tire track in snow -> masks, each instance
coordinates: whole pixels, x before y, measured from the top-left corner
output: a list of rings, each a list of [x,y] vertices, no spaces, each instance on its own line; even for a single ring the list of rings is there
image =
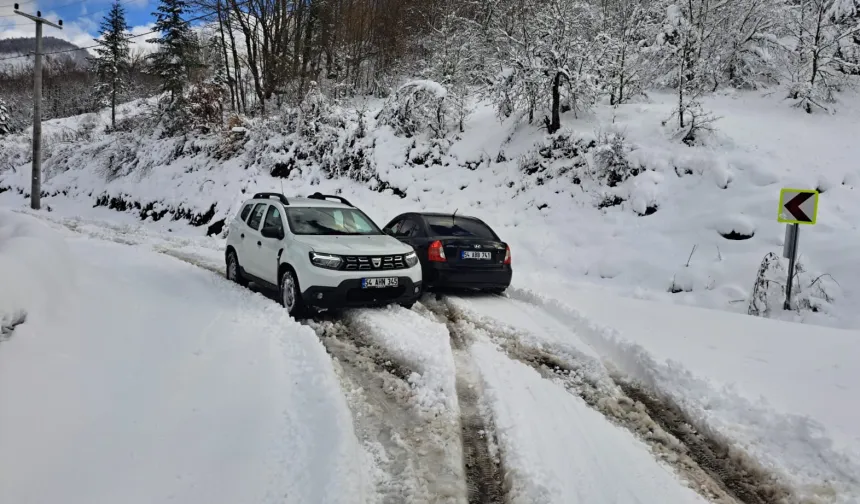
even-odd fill
[[[461,454],[456,419],[423,411],[414,402],[414,391],[409,381],[413,372],[407,365],[388,355],[385,349],[369,342],[361,329],[334,316],[323,315],[303,322],[315,330],[332,359],[353,413],[355,431],[368,453],[374,460],[377,470],[374,476],[380,503],[393,504],[406,501],[446,504],[460,504],[466,501],[466,486],[462,467],[459,461]]]
[[[720,504],[777,504],[799,502],[790,490],[748,456],[730,447],[727,442],[712,434],[697,430],[687,415],[673,402],[643,385],[632,382],[620,376],[611,376],[609,387],[587,372],[588,364],[580,362],[584,357],[557,356],[550,351],[526,344],[522,335],[515,329],[492,323],[464,312],[446,300],[430,307],[433,312],[446,319],[454,341],[478,337],[481,333],[499,346],[509,357],[530,366],[545,378],[560,384],[570,393],[577,396],[612,422],[630,431],[649,445],[654,455],[674,467],[678,474],[689,481],[694,489],[707,499]]]
[[[436,316],[435,320],[446,325],[450,334],[456,369],[456,388],[460,412],[461,439],[463,444],[463,461],[468,491],[468,504],[501,504],[506,501],[507,489],[504,479],[503,462],[496,437],[496,430],[487,407],[481,401],[481,392],[482,388],[479,376],[471,361],[468,351],[471,339],[453,325],[447,311],[444,306],[440,306],[427,299],[425,303],[426,315],[430,317]],[[416,310],[420,311],[422,307],[416,306]]]

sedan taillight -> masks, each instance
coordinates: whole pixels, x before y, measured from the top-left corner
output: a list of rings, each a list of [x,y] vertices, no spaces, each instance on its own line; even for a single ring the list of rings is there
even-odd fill
[[[432,243],[429,247],[428,252],[428,260],[432,262],[446,262],[447,260],[442,242],[438,240]]]
[[[504,262],[505,265],[510,265],[512,260],[510,247],[506,245],[506,250]]]

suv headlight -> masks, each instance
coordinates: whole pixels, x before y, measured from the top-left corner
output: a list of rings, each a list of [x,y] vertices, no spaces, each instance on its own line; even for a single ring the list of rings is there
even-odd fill
[[[405,262],[408,267],[414,267],[419,261],[417,254],[413,251],[408,253],[404,256],[404,258]]]
[[[343,261],[341,257],[335,255],[313,252],[309,252],[310,260],[312,264],[318,267],[329,269],[338,269],[341,265]]]

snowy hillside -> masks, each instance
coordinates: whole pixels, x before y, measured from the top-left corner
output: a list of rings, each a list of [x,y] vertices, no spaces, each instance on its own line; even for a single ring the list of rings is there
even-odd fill
[[[670,137],[661,122],[671,114],[673,96],[654,94],[646,101],[613,107],[602,105],[585,117],[564,116],[565,129],[552,136],[511,119],[499,122],[489,104],[477,102],[461,133],[438,140],[420,132],[409,136],[384,123],[391,108],[380,101],[369,103],[360,126],[355,107],[338,107],[321,98],[307,101],[303,109],[265,121],[249,121],[220,133],[161,139],[157,131],[141,135],[143,104],[120,107],[118,133],[104,135],[104,117],[85,116],[46,122],[45,203],[62,214],[89,215],[93,206],[125,211],[161,229],[180,229],[174,218],[199,226],[182,232],[217,234],[248,192],[277,189],[302,196],[313,191],[339,192],[366,210],[381,226],[401,211],[424,209],[477,215],[489,221],[512,246],[518,285],[536,287],[553,283],[587,284],[623,295],[746,313],[760,263],[769,251],[781,256],[784,227],[776,221],[779,190],[787,186],[822,190],[819,223],[801,229],[798,312],[782,312],[780,295],[771,295],[769,316],[837,327],[859,327],[860,271],[853,260],[860,238],[853,216],[860,211],[857,132],[860,128],[860,97],[845,93],[838,114],[810,116],[787,106],[779,93],[720,93],[703,104],[721,119],[702,145],[687,146]],[[6,139],[0,149],[0,197],[5,204],[24,205],[29,185],[29,138],[24,134]]]
[[[0,73],[14,74],[31,70],[33,65],[33,57],[18,57],[32,54],[35,50],[35,38],[30,37],[26,38],[13,38],[0,40]],[[88,64],[86,52],[78,51],[78,46],[64,40],[46,35],[43,39],[43,51],[60,53],[47,56],[43,64],[47,70],[60,66],[85,68]]]

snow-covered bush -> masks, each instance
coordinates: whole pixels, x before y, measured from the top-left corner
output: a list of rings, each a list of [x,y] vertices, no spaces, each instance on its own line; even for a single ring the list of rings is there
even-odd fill
[[[783,309],[788,279],[787,259],[782,258],[771,252],[766,255],[760,266],[749,303],[748,311],[750,315],[766,317]],[[792,284],[792,299],[791,310],[799,312],[807,311],[818,312],[828,312],[831,304],[838,295],[839,286],[828,274],[812,275],[802,261],[798,260],[795,265],[795,272]]]
[[[99,118],[97,114],[86,114],[79,124],[77,132],[80,140],[91,140],[95,131],[99,125]]]
[[[391,127],[397,135],[409,137],[428,131],[433,137],[440,138],[447,134],[452,123],[458,120],[450,105],[447,89],[439,83],[428,80],[413,80],[400,87],[397,91],[386,103],[377,116],[379,123]]]
[[[191,128],[208,134],[214,128],[219,126],[222,122],[223,105],[222,105],[225,95],[225,90],[220,84],[208,82],[197,84],[192,86],[188,94],[187,103],[187,119]]]
[[[777,302],[781,302],[785,294],[785,283],[780,283],[778,279],[783,276],[787,278],[787,274],[783,265],[778,256],[770,251],[764,258],[759,268],[748,307],[748,314],[756,316],[767,316],[771,313]]]
[[[594,162],[593,171],[594,177],[609,187],[614,187],[629,178],[638,175],[642,170],[638,167],[631,166],[627,156],[631,149],[627,143],[624,135],[618,132],[602,132],[598,134],[596,147],[593,151],[593,158]]]
[[[292,131],[296,131],[300,136],[310,139],[318,140],[323,136],[329,143],[346,129],[347,123],[345,116],[346,112],[326,96],[322,92],[316,82],[310,82],[309,89],[297,110],[289,110],[288,117],[294,122],[287,127]]]
[[[228,118],[225,131],[222,133],[221,140],[214,155],[218,159],[230,159],[237,156],[243,149],[249,138],[249,125],[245,119],[241,116],[233,114]]]

